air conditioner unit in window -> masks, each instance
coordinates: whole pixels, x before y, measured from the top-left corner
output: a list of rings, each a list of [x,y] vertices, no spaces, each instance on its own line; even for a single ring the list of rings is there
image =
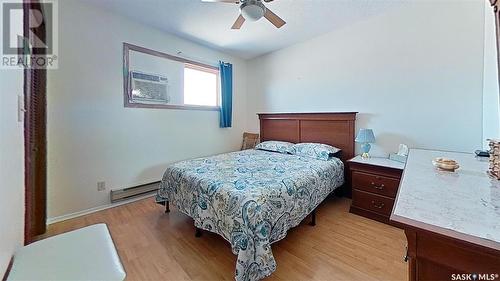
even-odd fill
[[[168,92],[168,78],[160,75],[143,73],[144,72],[132,71],[130,73],[130,81],[129,96],[131,102],[150,103],[158,104],[159,103],[164,104],[168,104],[170,101],[170,96]]]

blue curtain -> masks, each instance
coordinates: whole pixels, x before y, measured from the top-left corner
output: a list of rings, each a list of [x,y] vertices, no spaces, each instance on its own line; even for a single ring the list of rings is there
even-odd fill
[[[221,81],[221,97],[220,120],[220,128],[227,128],[232,126],[232,64],[219,61],[219,66]]]

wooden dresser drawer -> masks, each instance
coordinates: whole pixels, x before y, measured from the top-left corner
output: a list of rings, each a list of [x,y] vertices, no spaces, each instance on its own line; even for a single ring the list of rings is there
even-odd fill
[[[356,171],[352,171],[352,188],[378,194],[393,198],[396,196],[398,189],[400,181],[397,179],[378,175],[362,172]]]
[[[393,199],[387,197],[374,194],[355,189],[353,189],[353,205],[359,208],[371,211],[379,214],[385,216],[389,217],[394,203]]]

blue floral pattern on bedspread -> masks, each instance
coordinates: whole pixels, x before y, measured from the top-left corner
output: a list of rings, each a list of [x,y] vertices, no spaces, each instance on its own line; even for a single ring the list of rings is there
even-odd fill
[[[160,202],[168,201],[180,211],[193,218],[196,227],[217,233],[231,243],[233,253],[237,255],[236,280],[258,280],[270,275],[276,268],[276,263],[271,250],[271,244],[285,237],[288,229],[296,226],[334,190],[344,182],[344,165],[338,157],[327,161],[293,155],[257,150],[246,150],[238,152],[228,153],[210,157],[179,162],[169,166],[164,174],[156,200]]]

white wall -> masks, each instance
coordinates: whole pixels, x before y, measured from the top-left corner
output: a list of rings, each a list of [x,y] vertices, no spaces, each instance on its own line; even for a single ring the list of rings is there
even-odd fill
[[[491,138],[500,138],[500,102],[497,58],[496,35],[495,20],[492,7],[485,0],[485,31],[484,74],[483,97],[483,137],[484,149],[489,149],[486,139]]]
[[[398,143],[405,143],[412,147],[465,151],[472,151],[482,146],[482,110],[484,11],[483,1],[413,1],[405,6],[319,37],[255,59],[248,63],[248,128],[258,132],[257,112],[359,111],[357,128],[373,128],[377,139],[372,151],[372,155],[384,155],[397,150]]]
[[[159,180],[168,164],[178,160],[236,150],[240,147],[242,133],[246,124],[246,62],[189,42],[103,11],[74,0],[59,1],[59,59],[59,69],[48,72],[48,214],[50,218],[108,204],[110,189],[122,188]],[[123,41],[168,53],[175,54],[180,51],[187,56],[214,63],[220,59],[233,63],[234,78],[233,105],[233,129],[219,129],[219,112],[211,111],[163,110],[124,108],[122,82],[122,45]],[[97,181],[107,181],[107,191],[97,192]]]
[[[23,123],[17,121],[17,107],[18,95],[23,95],[23,74],[22,70],[12,70],[0,69],[0,276],[4,276],[3,275],[13,254],[17,247],[21,246],[23,242],[24,224],[24,148]],[[20,25],[22,31],[22,20],[15,23]],[[2,15],[0,12],[0,22],[3,22]]]

